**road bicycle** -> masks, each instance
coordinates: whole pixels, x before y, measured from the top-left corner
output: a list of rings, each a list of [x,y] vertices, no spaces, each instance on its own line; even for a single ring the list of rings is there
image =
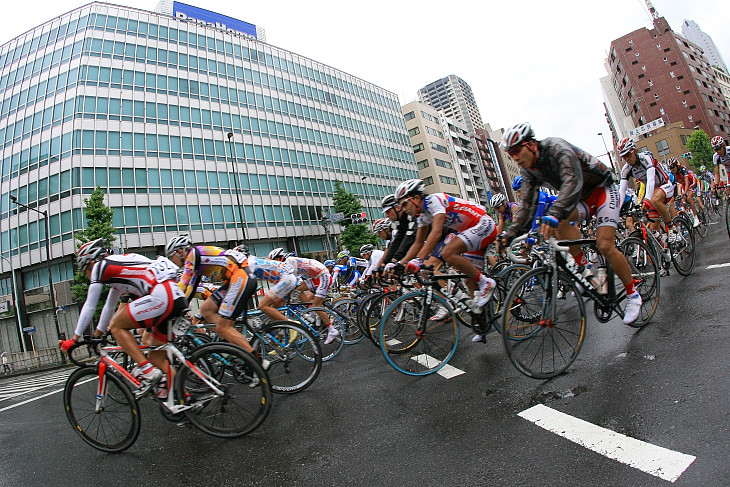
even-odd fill
[[[601,322],[608,322],[615,314],[623,318],[625,305],[626,293],[608,261],[598,254],[598,269],[605,268],[606,277],[604,283],[597,287],[582,276],[581,269],[567,253],[569,245],[595,246],[595,240],[589,239],[557,242],[553,237],[548,242],[548,250],[540,266],[523,274],[514,282],[505,299],[503,309],[510,311],[502,313],[502,336],[505,349],[513,365],[521,372],[529,377],[544,379],[558,375],[567,369],[577,357],[585,338],[587,317],[585,300],[593,301],[595,317]],[[643,302],[638,319],[630,326],[641,327],[651,320],[657,308],[660,292],[659,267],[654,254],[646,244],[638,239],[630,237],[619,244],[618,248],[627,257],[636,288],[642,296]]]
[[[272,393],[266,372],[252,355],[234,345],[226,343],[211,343],[198,347],[188,358],[178,349],[173,340],[174,335],[183,336],[191,326],[188,318],[178,317],[168,325],[168,344],[156,347],[145,347],[147,351],[164,350],[172,367],[166,372],[168,388],[165,398],[160,397],[151,390],[150,396],[157,402],[164,417],[174,421],[184,418],[201,431],[216,437],[229,438],[244,436],[259,427],[269,414],[272,402]],[[78,348],[92,346],[99,354],[99,359],[94,366],[81,366],[70,375],[64,387],[63,400],[67,417],[76,432],[86,443],[99,450],[112,453],[124,451],[135,443],[141,431],[141,416],[138,404],[141,380],[114,358],[120,354],[120,347],[106,347],[103,339],[91,339],[74,346]],[[76,357],[76,352],[72,350],[68,357]]]
[[[679,238],[671,244],[664,244],[659,241],[658,233],[651,230],[648,226],[648,218],[644,212],[637,208],[631,213],[635,219],[637,228],[629,235],[640,240],[650,247],[660,265],[661,275],[668,274],[670,264],[673,264],[678,273],[683,276],[687,276],[693,271],[696,255],[694,233],[691,226],[684,217],[678,216],[673,219],[674,227]]]

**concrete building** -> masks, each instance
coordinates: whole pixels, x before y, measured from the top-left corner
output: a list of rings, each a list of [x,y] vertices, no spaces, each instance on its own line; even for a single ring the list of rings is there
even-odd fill
[[[280,245],[298,253],[320,253],[324,248],[323,213],[331,208],[335,179],[366,202],[371,217],[380,216],[380,200],[403,180],[419,175],[396,94],[337,69],[261,41],[262,29],[235,19],[175,2],[172,15],[94,2],[57,17],[0,46],[0,301],[12,302],[12,276],[25,299],[17,300],[24,327],[35,327],[35,347],[54,347],[57,336],[51,319],[57,307],[61,332],[72,332],[78,311],[68,290],[74,271],[75,233],[85,227],[84,200],[99,185],[106,193],[106,204],[113,209],[119,248],[154,256],[174,234],[189,233],[195,242],[223,245],[245,240],[259,256]],[[15,320],[0,313],[0,350],[18,350],[20,340]],[[52,282],[56,285],[56,304],[51,303],[44,251],[46,222],[50,229]],[[31,209],[13,204],[10,195]]]
[[[699,127],[711,136],[720,135],[727,137],[730,130],[730,111],[709,62],[703,55],[700,47],[672,31],[665,19],[657,15],[653,22],[653,29],[642,28],[625,35],[611,42],[608,61],[610,83],[602,82],[607,101],[607,115],[613,134],[614,142],[628,135],[629,130],[637,129],[659,119],[672,124],[681,123],[688,127]],[[609,101],[614,97],[618,98],[618,103]]]
[[[457,120],[465,124],[470,132],[475,133],[477,129],[483,129],[484,125],[471,88],[464,80],[454,74],[433,82],[418,90],[418,100],[439,110],[448,118]]]
[[[728,74],[728,69],[720,53],[711,37],[707,33],[703,32],[697,23],[691,20],[685,20],[682,25],[681,31],[685,38],[701,48],[705,57],[709,62],[713,66],[720,68],[724,73]]]

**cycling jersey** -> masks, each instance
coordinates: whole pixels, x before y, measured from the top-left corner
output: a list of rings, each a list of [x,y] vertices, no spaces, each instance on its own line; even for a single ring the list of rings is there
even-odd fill
[[[381,260],[384,254],[384,251],[375,249],[371,252],[370,259],[367,260],[368,264],[362,275],[362,280],[372,275],[376,268],[378,264]]]
[[[293,292],[297,285],[298,281],[291,266],[285,262],[281,262],[249,255],[248,262],[249,268],[253,274],[259,279],[263,279],[275,284],[265,293],[278,305],[283,304],[288,296]]]
[[[347,264],[338,264],[334,266],[334,270],[332,275],[334,279],[340,276],[340,278],[347,286],[354,286],[357,282],[362,274],[362,272],[368,265],[368,261],[354,257],[350,257]]]
[[[715,166],[719,166],[720,164],[724,165],[726,169],[730,170],[730,151],[726,146],[724,156],[720,156],[718,152],[713,153],[713,162]]]
[[[532,219],[533,223],[532,224],[531,231],[534,231],[538,229],[540,225],[540,220],[542,216],[544,216],[547,211],[557,199],[557,196],[552,195],[544,191],[539,192],[538,202],[536,207],[534,216]]]
[[[285,263],[291,267],[294,275],[306,279],[316,278],[322,274],[328,273],[328,271],[324,264],[316,260],[299,257],[290,257],[285,259]]]
[[[433,220],[433,216],[437,214],[445,214],[444,228],[456,231],[461,232],[478,224],[480,220],[486,213],[486,209],[481,205],[442,193],[436,193],[425,197],[422,211],[417,218],[418,227],[422,227],[430,225]]]
[[[185,294],[188,299],[194,298],[198,286],[203,276],[207,276],[210,281],[218,282],[224,280],[227,273],[227,267],[229,262],[228,253],[233,252],[214,246],[196,246],[191,248],[186,257],[183,266],[183,272],[179,280],[178,285]]]
[[[684,166],[680,165],[677,169],[677,173],[672,173],[674,176],[674,180],[675,184],[678,184],[684,186],[686,178],[690,185],[694,184],[694,180],[693,173]]]
[[[415,240],[416,228],[417,222],[404,211],[401,214],[397,221],[391,222],[392,236],[391,242],[388,246],[386,251],[384,263],[388,263],[394,260],[399,260],[405,256]]]
[[[158,333],[153,333],[157,339],[166,340],[166,329],[161,329],[159,325],[164,325],[169,317],[177,315],[188,305],[183,293],[173,284],[177,271],[177,266],[165,257],[160,257],[154,261],[138,254],[125,254],[120,256],[111,255],[94,264],[91,273],[90,284],[85,301],[78,319],[75,334],[81,336],[93,318],[99,298],[105,285],[110,289],[96,329],[106,331],[117,304],[123,294],[129,294],[137,298],[129,303],[127,309],[130,316],[139,326],[158,329]]]
[[[667,201],[674,196],[674,187],[671,181],[671,174],[648,153],[637,153],[638,165],[632,166],[628,163],[624,165],[621,171],[620,201],[623,201],[628,185],[628,180],[631,176],[636,180],[646,185],[646,189],[644,193],[645,198],[650,200],[654,193],[655,188],[660,188],[664,193]]]

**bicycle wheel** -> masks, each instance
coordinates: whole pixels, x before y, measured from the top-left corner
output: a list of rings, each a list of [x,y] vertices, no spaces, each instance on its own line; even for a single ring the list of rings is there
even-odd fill
[[[275,321],[267,324],[260,332],[256,332],[251,340],[251,344],[255,351],[271,363],[267,371],[273,392],[289,394],[299,392],[305,389],[315,381],[322,367],[322,353],[317,340],[311,335],[310,331],[293,322],[287,321]]]
[[[252,355],[235,345],[218,342],[204,345],[194,351],[188,361],[188,365],[178,369],[175,381],[177,402],[193,406],[184,411],[186,418],[200,430],[215,437],[228,438],[240,437],[249,433],[261,425],[270,412],[272,401],[272,392],[267,374]],[[213,383],[217,390],[208,385],[205,381]],[[195,369],[191,368],[189,364],[195,365]]]
[[[446,300],[434,293],[430,305],[425,305],[426,291],[418,291],[396,298],[385,313],[381,321],[379,337],[381,351],[389,363],[398,371],[408,375],[426,375],[434,373],[446,365],[456,351],[459,337],[459,329],[453,311]],[[434,320],[430,319],[444,308],[449,312],[445,318]],[[420,328],[421,319],[426,319],[425,329]]]
[[[725,203],[725,217],[728,236],[730,239],[730,198],[727,198],[726,202]]]
[[[706,213],[702,210],[698,208],[697,214],[700,224],[699,226],[695,228],[696,232],[701,238],[705,238],[708,233],[707,217]]]
[[[618,247],[622,254],[626,256],[632,276],[636,283],[635,287],[642,297],[642,305],[638,319],[629,326],[638,328],[643,326],[651,320],[658,306],[660,294],[660,264],[657,256],[646,243],[636,237],[630,237],[623,240]],[[616,276],[616,285],[618,290],[621,283]],[[625,309],[625,299],[620,306]]]
[[[329,307],[339,314],[345,328],[345,337],[344,341],[345,345],[352,345],[358,343],[363,340],[365,336],[357,323],[357,313],[359,305],[358,299],[350,298],[340,298],[330,303]]]
[[[312,335],[318,340],[322,353],[322,361],[328,361],[335,357],[341,350],[344,345],[345,329],[343,323],[338,314],[331,310],[323,307],[310,307],[297,309],[297,314],[303,319],[302,324],[305,328],[310,330]],[[325,343],[328,335],[328,329],[327,322],[331,323],[340,334],[329,343]],[[327,315],[327,321],[324,321],[320,314]]]
[[[583,300],[576,286],[567,274],[559,273],[557,281],[558,288],[565,289],[564,295],[561,299],[556,298],[559,289],[554,288],[552,269],[548,267],[541,267],[523,274],[514,284],[507,295],[504,309],[510,311],[503,314],[503,342],[508,355],[513,365],[522,373],[535,379],[545,379],[558,375],[567,369],[577,357],[585,337],[586,325],[586,312]]]
[[[670,245],[672,262],[679,273],[684,276],[688,275],[693,271],[695,260],[695,242],[692,227],[687,224],[685,220],[679,217],[675,217],[674,222],[675,229],[677,230],[679,237],[678,241]]]
[[[365,336],[372,339],[369,335],[369,328],[366,322],[366,314],[369,309],[371,303],[373,299],[382,294],[381,292],[378,293],[368,294],[361,298],[359,307],[357,311],[357,321],[358,325]]]
[[[385,312],[392,303],[400,295],[396,293],[384,293],[379,295],[375,298],[369,301],[369,306],[364,319],[368,337],[376,347],[380,346],[379,338],[380,328],[380,324]]]
[[[103,375],[107,388],[97,408],[97,395],[99,391],[99,375],[98,368],[85,367],[77,370],[68,377],[64,390],[64,405],[67,417],[76,432],[86,443],[99,450],[111,453],[124,451],[136,442],[140,432],[141,421],[137,402],[128,386],[119,378],[110,372]]]

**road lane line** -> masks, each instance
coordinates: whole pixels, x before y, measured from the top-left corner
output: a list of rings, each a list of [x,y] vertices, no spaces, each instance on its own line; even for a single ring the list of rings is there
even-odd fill
[[[63,387],[62,389],[58,389],[42,395],[20,402],[10,406],[5,407],[0,409],[0,413],[10,409],[29,403],[43,398],[63,391]]]
[[[465,372],[447,364],[440,369],[435,373],[447,379],[448,379],[464,374]],[[427,368],[431,369],[435,367],[428,364],[436,363],[437,366],[440,361],[431,356],[427,354],[421,354],[416,356],[411,357],[411,359],[426,367]]]
[[[686,469],[692,464],[696,457],[677,452],[632,438],[560,412],[540,404],[517,414],[521,417],[543,428],[595,452],[644,472],[674,483]]]
[[[724,263],[722,264],[710,265],[705,268],[707,269],[713,269],[717,268],[730,267],[730,263]]]

